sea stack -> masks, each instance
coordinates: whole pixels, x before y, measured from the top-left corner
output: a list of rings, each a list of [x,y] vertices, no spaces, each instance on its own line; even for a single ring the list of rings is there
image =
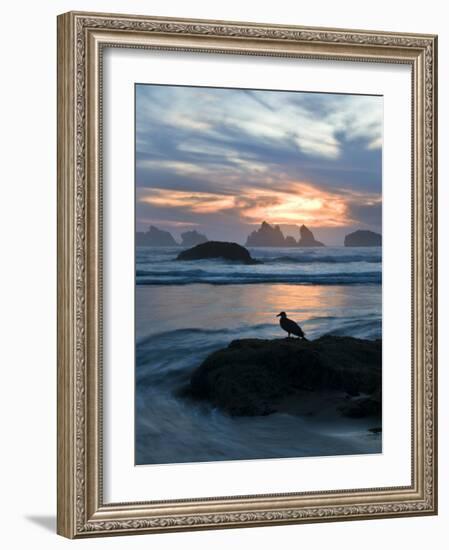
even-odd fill
[[[289,247],[294,247],[298,246],[298,244],[296,240],[291,236],[287,236],[286,238],[285,236],[284,246]]]
[[[252,247],[322,247],[326,245],[315,239],[313,234],[304,224],[299,228],[300,236],[299,241],[296,241],[294,237],[290,236],[285,237],[279,225],[271,225],[264,220],[258,230],[252,232],[248,237],[245,246]]]
[[[249,235],[246,242],[246,246],[253,247],[281,247],[285,246],[285,239],[283,234],[278,224],[273,226],[264,221],[263,221],[260,228]]]
[[[148,232],[136,232],[136,246],[177,246],[177,243],[171,234],[167,231],[161,230],[154,226],[150,226]]]
[[[382,237],[380,234],[367,230],[358,230],[345,236],[344,247],[365,247],[382,246]]]
[[[304,247],[324,247],[325,245],[321,242],[316,240],[311,230],[304,225],[300,226],[300,239],[297,246]]]

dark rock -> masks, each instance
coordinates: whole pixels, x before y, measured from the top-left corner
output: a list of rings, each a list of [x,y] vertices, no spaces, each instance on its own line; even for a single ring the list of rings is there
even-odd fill
[[[246,246],[255,247],[280,247],[285,246],[285,239],[283,233],[278,225],[273,226],[264,221],[259,229],[251,233],[248,237],[246,242]]]
[[[182,241],[181,246],[187,247],[191,247],[207,242],[208,238],[204,235],[200,233],[195,230],[191,231],[188,231],[181,234]]]
[[[352,418],[361,418],[369,416],[375,416],[377,417],[381,415],[381,402],[380,395],[376,393],[368,397],[360,397],[347,402],[338,407],[339,411],[345,416]]]
[[[378,434],[382,433],[382,427],[378,426],[380,427],[377,427],[369,428],[368,431],[373,434]]]
[[[146,232],[136,232],[136,246],[178,246],[172,235],[167,231],[160,230],[154,226],[150,226],[149,230]]]
[[[347,247],[357,247],[378,246],[382,246],[382,237],[380,234],[367,230],[358,230],[354,232],[349,234],[345,237],[344,244]]]
[[[271,340],[249,339],[232,341],[227,348],[221,349],[209,355],[191,376],[190,385],[191,396],[198,399],[205,399],[232,415],[261,415],[276,411],[279,401],[303,390],[315,392],[318,400],[320,392],[337,390],[354,395],[359,393],[369,397],[359,399],[357,405],[343,403],[341,412],[350,416],[378,415],[380,410],[381,366],[382,340],[370,341],[348,337],[324,336],[314,341],[306,341],[298,339],[283,339]],[[362,399],[371,400],[364,403]]]
[[[300,228],[300,239],[297,246],[304,247],[321,247],[326,246],[322,242],[315,240],[314,236],[311,230],[310,230],[303,224]]]
[[[208,242],[198,245],[182,252],[177,256],[177,260],[184,260],[188,261],[193,260],[209,259],[220,258],[225,260],[229,260],[246,264],[257,264],[262,262],[253,259],[247,249],[236,243],[213,241],[208,241]]]

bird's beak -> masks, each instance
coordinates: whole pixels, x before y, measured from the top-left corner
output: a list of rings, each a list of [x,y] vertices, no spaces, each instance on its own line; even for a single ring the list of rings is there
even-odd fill
[[[276,314],[276,317],[280,317],[281,315],[282,314],[278,314],[277,316]]]

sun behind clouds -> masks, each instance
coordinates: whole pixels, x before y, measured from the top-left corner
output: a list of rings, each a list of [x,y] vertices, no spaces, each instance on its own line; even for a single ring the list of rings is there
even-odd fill
[[[221,213],[239,217],[242,223],[258,224],[264,221],[275,224],[295,224],[306,223],[313,227],[343,227],[353,223],[350,214],[350,204],[354,201],[360,201],[358,194],[349,191],[344,194],[334,193],[321,189],[309,183],[301,182],[292,182],[281,191],[252,188],[244,188],[240,194],[224,193],[193,192],[169,189],[140,190],[138,201],[150,205],[166,209],[174,209],[180,214],[190,212],[200,216]],[[379,198],[374,196],[366,196],[366,205],[372,205]]]
[[[136,92],[136,226],[144,231],[150,223],[163,227],[189,228],[193,224],[209,237],[244,242],[250,230],[263,221],[293,228],[302,224],[327,232],[330,242],[340,243],[343,233],[362,228],[381,232],[383,101],[381,97],[356,95],[173,86],[139,85]]]

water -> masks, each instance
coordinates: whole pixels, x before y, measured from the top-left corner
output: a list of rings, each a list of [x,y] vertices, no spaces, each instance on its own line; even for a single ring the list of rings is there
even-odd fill
[[[182,262],[174,260],[180,251],[179,247],[164,248],[146,247],[138,247],[136,255],[136,285],[172,285],[197,283],[222,284],[292,283],[335,284],[381,283],[381,247],[357,248],[331,247],[306,249],[302,248],[249,248],[252,257],[264,262],[258,265],[245,265],[222,261],[210,260]]]
[[[326,333],[372,339],[381,338],[381,248],[325,248],[318,249],[251,249],[252,256],[263,261],[260,265],[238,265],[219,261],[175,262],[179,248],[137,248],[136,261],[136,464],[151,464],[269,458],[319,456],[381,452],[381,438],[368,432],[369,421],[322,416],[309,418],[283,413],[260,417],[230,417],[205,403],[196,403],[179,396],[179,392],[188,383],[191,373],[211,351],[227,346],[231,340],[241,338],[283,338],[276,316],[282,309],[298,322],[311,340]]]

